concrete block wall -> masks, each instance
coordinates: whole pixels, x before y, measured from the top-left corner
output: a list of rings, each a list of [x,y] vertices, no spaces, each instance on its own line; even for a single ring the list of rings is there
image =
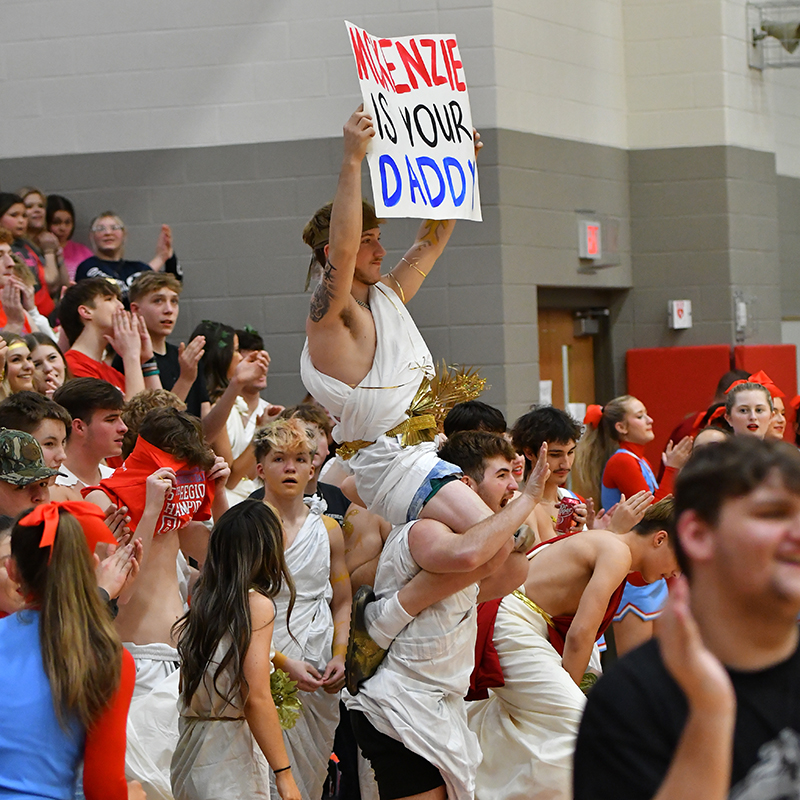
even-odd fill
[[[700,0],[665,3],[654,3],[643,0],[622,0],[627,84],[628,146],[636,148],[650,148],[725,142],[724,96],[721,57],[721,17],[720,0]]]
[[[548,0],[494,0],[494,38],[496,67],[497,127],[624,148],[627,142],[626,119],[626,100],[622,8],[620,0],[584,0],[580,2],[552,2]]]
[[[800,319],[800,179],[779,176],[777,178],[779,251],[781,282],[782,318],[792,318],[796,321]]]
[[[773,157],[769,154],[732,147],[712,147],[630,152],[633,289],[621,313],[631,328],[633,347],[653,347],[734,342],[733,311],[734,292],[740,292],[749,304],[750,321],[746,333],[746,343],[779,342],[780,298],[777,241],[777,205]],[[666,327],[667,303],[671,298],[692,300],[693,328],[675,332]]]
[[[482,128],[495,126],[492,3],[488,0],[350,0],[274,0],[254,3],[250,0],[139,0],[135,3],[105,3],[100,0],[5,0],[0,40],[4,52],[0,69],[0,94],[7,110],[0,118],[0,157],[71,153],[113,152],[338,137],[344,120],[360,99],[355,69],[343,19],[348,19],[378,35],[406,35],[439,31],[456,33],[470,86],[474,118]]]
[[[537,296],[540,287],[563,287],[565,308],[572,290],[628,288],[631,280],[629,222],[628,164],[626,151],[617,148],[514,131],[501,130],[497,150],[500,164],[498,174],[501,223],[502,283],[504,292],[506,387],[509,418],[515,418],[537,400],[539,372]],[[619,225],[619,265],[590,272],[582,269],[578,254],[577,209],[590,209]],[[615,338],[615,347],[623,359],[625,344]]]
[[[778,224],[778,204],[774,154],[730,146],[726,151],[727,183],[729,215],[730,277],[732,291],[741,294],[749,303],[746,343],[780,342],[781,294]]]

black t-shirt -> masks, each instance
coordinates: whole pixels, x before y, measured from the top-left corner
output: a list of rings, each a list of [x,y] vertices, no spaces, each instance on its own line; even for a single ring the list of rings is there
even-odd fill
[[[322,497],[326,501],[327,509],[324,513],[335,520],[341,526],[343,523],[345,514],[351,503],[338,487],[330,484],[319,482],[317,485],[317,495]],[[264,500],[265,491],[263,486],[252,492],[248,499]]]
[[[143,262],[123,260],[115,261],[104,260],[96,256],[91,256],[79,264],[76,270],[75,277],[76,282],[88,278],[102,277],[115,282],[121,291],[123,300],[127,303],[128,289],[137,276],[147,271],[152,271],[150,265]],[[174,275],[180,280],[184,279],[183,274],[175,253],[165,262],[164,271]]]
[[[662,664],[658,643],[652,640],[622,659],[608,671],[590,692],[577,741],[574,776],[574,800],[650,800],[657,792],[665,777],[684,727],[688,711],[684,695]],[[800,797],[800,651],[799,647],[788,660],[762,671],[745,673],[729,670],[737,698],[737,706],[730,800],[781,800]]]
[[[159,375],[162,388],[168,391],[172,389],[180,376],[179,348],[171,343],[166,343],[166,350],[164,354],[153,353],[159,369]],[[187,395],[186,401],[187,411],[197,417],[201,417],[201,406],[203,402],[210,402],[202,366],[198,364],[198,376]],[[116,355],[112,363],[113,367],[124,374],[124,365],[120,356]]]

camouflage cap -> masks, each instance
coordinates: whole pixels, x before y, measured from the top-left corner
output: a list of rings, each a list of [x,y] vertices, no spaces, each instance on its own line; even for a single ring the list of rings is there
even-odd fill
[[[57,470],[45,466],[40,445],[34,437],[27,433],[13,429],[0,428],[0,480],[18,486],[25,486],[31,483],[44,480],[60,474]]]

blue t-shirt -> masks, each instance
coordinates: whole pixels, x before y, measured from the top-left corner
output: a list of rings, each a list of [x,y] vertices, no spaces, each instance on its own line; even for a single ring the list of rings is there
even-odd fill
[[[39,611],[23,610],[0,620],[0,798],[13,798],[17,800],[72,800],[77,768],[84,752],[86,732],[77,720],[72,721],[66,731],[61,727],[55,713],[50,685],[43,667],[39,633]]]

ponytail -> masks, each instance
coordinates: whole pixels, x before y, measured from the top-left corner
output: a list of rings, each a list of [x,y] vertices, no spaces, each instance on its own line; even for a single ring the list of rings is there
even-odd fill
[[[586,431],[577,446],[573,472],[573,488],[580,495],[593,498],[596,510],[601,508],[601,480],[605,464],[618,447],[620,439],[616,424],[623,421],[627,412],[627,404],[635,398],[629,395],[623,395],[612,400],[590,418],[587,409]],[[590,406],[592,410],[601,408]]]
[[[10,549],[18,568],[23,588],[31,603],[40,609],[40,641],[44,671],[49,680],[55,712],[62,726],[66,728],[71,717],[76,717],[86,729],[95,721],[119,685],[121,669],[121,644],[107,609],[100,598],[85,535],[78,521],[71,514],[61,511],[59,515],[58,526],[51,547],[42,546],[45,524],[23,525],[25,515],[14,524]]]

